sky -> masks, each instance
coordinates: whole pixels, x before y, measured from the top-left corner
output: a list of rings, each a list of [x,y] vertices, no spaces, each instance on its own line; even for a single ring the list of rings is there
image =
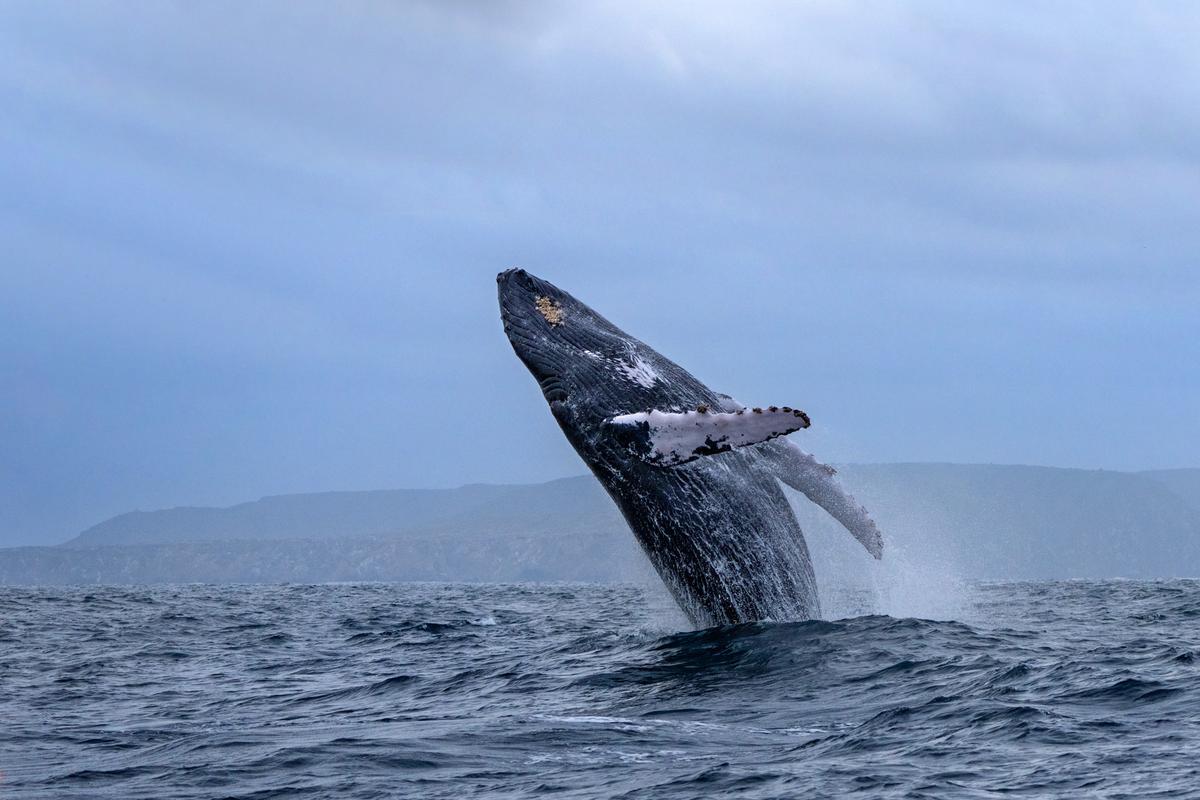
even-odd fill
[[[814,419],[796,441],[828,462],[955,461],[1131,470],[1200,466],[1200,47],[1200,7],[1190,3],[699,3],[65,2],[11,0],[0,12],[0,545],[54,544],[115,513],[187,505],[226,505],[278,493],[541,481],[584,471],[500,329],[493,276],[516,264],[560,285],[712,386],[752,404],[797,405]]]

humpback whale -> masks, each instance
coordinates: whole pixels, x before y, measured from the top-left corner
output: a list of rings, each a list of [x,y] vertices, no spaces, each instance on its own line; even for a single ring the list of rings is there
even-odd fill
[[[780,483],[800,491],[843,525],[877,559],[882,556],[882,536],[865,509],[841,488],[834,471],[784,437],[811,424],[805,412],[786,406],[748,407],[710,388],[647,345],[629,335],[565,291],[521,269],[510,269],[497,276],[502,323],[516,354],[533,375],[563,433],[618,506],[639,544],[683,611],[699,627],[767,619],[798,620],[818,617],[820,610],[815,577],[804,537]]]

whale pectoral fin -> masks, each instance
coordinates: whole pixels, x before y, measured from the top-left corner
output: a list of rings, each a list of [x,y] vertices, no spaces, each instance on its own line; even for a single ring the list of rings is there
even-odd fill
[[[813,502],[820,506],[851,533],[874,558],[881,559],[883,546],[882,535],[867,511],[854,497],[847,493],[835,477],[836,469],[819,462],[812,456],[789,441],[782,441],[760,451],[772,461],[776,476],[785,484],[803,493]]]
[[[701,457],[730,451],[735,448],[758,444],[809,427],[810,421],[803,411],[786,407],[743,409],[731,412],[714,412],[702,405],[696,411],[680,412],[649,411],[617,416],[607,421],[610,430],[620,438],[628,440],[636,453],[644,460],[655,465],[669,467],[689,462]]]

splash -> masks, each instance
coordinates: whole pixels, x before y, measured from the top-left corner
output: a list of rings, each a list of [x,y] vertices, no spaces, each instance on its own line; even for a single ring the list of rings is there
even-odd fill
[[[897,543],[882,563],[878,564],[874,575],[878,596],[880,612],[895,617],[966,621],[974,616],[973,592],[952,561],[926,549]]]
[[[639,627],[639,633],[645,637],[654,638],[696,628],[685,615],[642,549],[642,547],[630,547],[628,559],[623,562],[620,577],[622,581],[636,587],[643,595],[646,611],[646,619]]]
[[[889,519],[884,527],[886,543],[881,561],[875,561],[862,551],[835,521],[795,496],[789,498],[805,533],[817,578],[823,618],[833,620],[875,614],[904,618],[966,621],[975,616],[972,588],[962,576],[962,570],[940,540],[915,525],[905,525],[903,520]]]

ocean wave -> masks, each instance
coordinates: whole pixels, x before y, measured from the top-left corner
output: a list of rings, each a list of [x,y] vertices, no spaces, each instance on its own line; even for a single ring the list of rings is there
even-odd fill
[[[4,680],[0,756],[4,797],[119,796],[133,798],[405,796],[459,798],[559,793],[576,797],[817,796],[983,796],[1015,792],[1047,796],[1191,792],[1200,746],[1197,583],[1120,581],[980,585],[969,623],[872,615],[829,621],[765,622],[673,633],[654,632],[649,605],[638,587],[413,585],[104,587],[0,590],[0,675]]]

